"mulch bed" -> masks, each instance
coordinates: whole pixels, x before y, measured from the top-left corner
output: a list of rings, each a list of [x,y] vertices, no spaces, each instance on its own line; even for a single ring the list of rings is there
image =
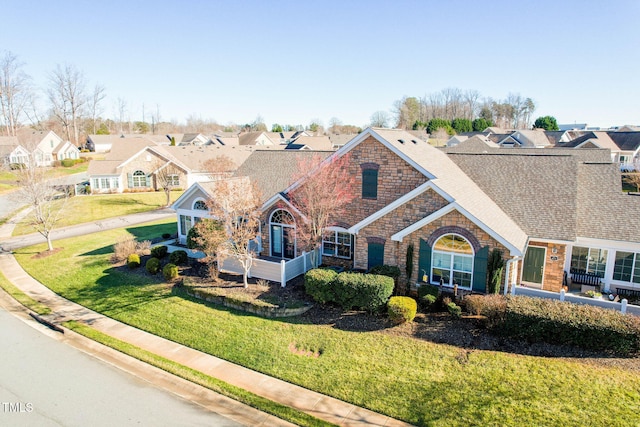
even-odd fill
[[[344,311],[338,306],[314,304],[313,308],[304,314],[291,320],[297,323],[305,323],[330,327],[347,331],[376,332],[459,347],[465,354],[480,350],[495,351],[534,356],[569,359],[600,366],[610,366],[640,372],[640,357],[630,358],[618,358],[602,353],[590,351],[575,347],[542,343],[529,343],[496,336],[492,334],[482,326],[481,320],[474,316],[464,316],[460,318],[454,318],[446,312],[418,313],[413,322],[394,326],[384,314],[377,315],[359,311]],[[278,284],[253,278],[249,279],[250,287],[244,288],[241,276],[221,273],[215,281],[206,277],[206,265],[199,260],[190,260],[190,265],[180,267],[180,275],[204,286],[215,286],[230,293],[241,293],[255,298],[284,303],[292,301],[302,301],[313,302],[305,292],[302,276],[290,281],[284,289]],[[144,268],[147,256],[142,258],[142,268],[132,270],[140,274],[148,274]]]

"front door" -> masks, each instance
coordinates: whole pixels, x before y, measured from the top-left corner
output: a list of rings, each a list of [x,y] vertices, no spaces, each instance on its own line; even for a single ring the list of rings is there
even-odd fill
[[[522,281],[537,287],[542,287],[544,268],[544,263],[546,255],[546,248],[530,246],[527,249],[524,260]]]
[[[291,259],[295,257],[295,251],[293,231],[292,227],[284,227],[281,225],[271,224],[271,256],[280,258]]]

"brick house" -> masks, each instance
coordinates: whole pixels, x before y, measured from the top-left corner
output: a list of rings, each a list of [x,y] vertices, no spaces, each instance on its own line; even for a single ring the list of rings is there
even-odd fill
[[[347,207],[345,215],[333,219],[333,224],[327,231],[323,244],[323,263],[365,270],[380,264],[398,265],[404,274],[409,246],[413,246],[413,270],[411,274],[411,283],[425,282],[450,286],[457,284],[460,288],[482,292],[486,290],[486,270],[488,254],[494,248],[500,249],[506,261],[521,259],[525,252],[527,241],[527,234],[503,211],[444,153],[405,131],[368,128],[332,155],[339,156],[350,153],[349,172],[357,178],[353,192],[359,196]],[[295,241],[296,222],[303,220],[288,202],[287,194],[291,187],[268,200],[263,209],[263,256],[291,258],[301,253]],[[516,281],[511,261],[509,277]]]
[[[437,149],[401,130],[368,128],[333,154],[338,157],[350,152],[349,172],[357,179],[353,192],[358,195],[340,218],[334,218],[323,242],[323,263],[364,270],[380,264],[397,265],[402,273],[401,281],[406,281],[407,257],[413,247],[412,269],[409,281],[412,287],[422,283],[441,284],[484,293],[487,283],[487,258],[491,250],[499,248],[506,263],[504,284],[511,286],[520,284],[558,292],[565,282],[565,271],[570,278],[579,272],[598,277],[605,289],[640,288],[640,226],[640,198],[621,194],[619,169],[611,160],[610,151],[601,149],[566,150],[516,149],[486,149],[469,153]],[[286,259],[299,255],[301,251],[296,242],[296,223],[304,220],[288,201],[290,187],[268,199],[263,208],[262,255]]]

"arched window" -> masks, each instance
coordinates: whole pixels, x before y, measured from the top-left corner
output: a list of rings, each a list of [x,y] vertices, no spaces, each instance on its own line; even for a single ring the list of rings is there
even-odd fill
[[[434,244],[432,253],[431,274],[431,279],[433,284],[438,284],[442,283],[445,286],[452,286],[457,285],[462,288],[471,289],[472,281],[474,254],[473,248],[469,242],[462,236],[455,234],[446,234],[439,238]]]
[[[140,170],[136,170],[132,175],[132,187],[147,187],[147,178],[145,172],[144,172]]]
[[[201,200],[197,200],[194,202],[193,209],[196,210],[207,210],[207,207],[205,201]]]
[[[295,257],[295,220],[291,213],[283,209],[278,209],[271,214],[270,221],[270,248],[271,256],[282,258],[291,259]]]

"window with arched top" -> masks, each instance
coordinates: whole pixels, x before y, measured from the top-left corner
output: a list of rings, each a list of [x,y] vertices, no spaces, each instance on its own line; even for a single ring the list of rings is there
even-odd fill
[[[147,177],[144,171],[138,170],[132,174],[132,187],[146,187],[148,186],[147,181]]]
[[[193,209],[196,210],[207,210],[207,207],[205,201],[201,200],[197,200],[194,202]]]
[[[457,285],[462,288],[471,289],[472,283],[474,252],[472,245],[462,236],[455,234],[447,234],[440,237],[435,243],[432,250],[431,277],[432,284],[441,284],[445,286],[452,286]]]
[[[270,235],[270,256],[291,259],[295,257],[296,240],[295,239],[295,219],[291,213],[283,209],[278,209],[271,214],[269,223]]]

